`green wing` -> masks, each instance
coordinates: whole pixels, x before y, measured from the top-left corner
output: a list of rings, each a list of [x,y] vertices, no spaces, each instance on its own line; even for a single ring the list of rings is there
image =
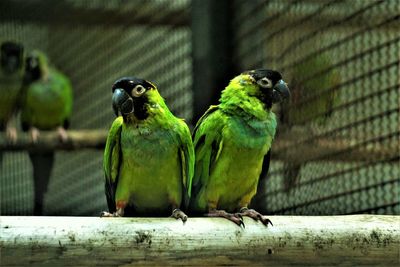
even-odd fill
[[[218,106],[211,106],[201,118],[199,119],[193,132],[195,155],[195,172],[192,184],[192,195],[196,196],[204,185],[208,184],[209,175],[223,147],[222,137],[221,133],[224,122],[219,110]]]
[[[105,190],[109,212],[116,212],[115,199],[115,195],[118,181],[118,177],[121,159],[121,150],[120,139],[123,122],[123,118],[118,116],[114,121],[109,131],[105,148],[103,162],[103,166],[105,174]]]
[[[184,204],[186,208],[188,206],[191,195],[192,180],[194,173],[194,150],[190,132],[189,128],[183,120],[179,120],[179,128],[178,133],[179,131],[180,146],[179,151],[181,163],[182,173],[183,184],[185,189],[184,200]]]
[[[69,78],[59,71],[53,70],[55,76],[56,74],[57,76],[57,83],[59,87],[62,92],[62,96],[65,101],[64,111],[63,118],[63,125],[66,130],[69,126],[70,120],[72,114],[73,102],[73,91],[71,83],[69,79]]]

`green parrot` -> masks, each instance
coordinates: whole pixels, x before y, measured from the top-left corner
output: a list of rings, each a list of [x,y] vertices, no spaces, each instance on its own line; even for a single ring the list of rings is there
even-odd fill
[[[39,51],[33,51],[26,60],[24,83],[22,91],[21,116],[22,129],[29,132],[32,142],[36,143],[40,134],[40,130],[56,130],[61,141],[65,142],[68,138],[66,130],[69,126],[73,102],[73,93],[71,83],[67,77],[49,65],[48,59],[44,53]],[[43,211],[43,199],[47,189],[54,161],[54,151],[44,151],[42,152],[34,151],[29,153],[33,169],[35,198],[34,215],[41,215]]]
[[[104,155],[105,189],[109,212],[103,212],[102,216],[108,217],[131,216],[164,216],[172,213],[171,217],[187,221],[187,216],[181,209],[187,205],[191,194],[191,182],[194,170],[194,151],[189,128],[184,121],[175,117],[170,111],[153,83],[142,79],[131,77],[123,77],[115,82],[112,87],[113,97],[112,97],[114,113],[118,116],[119,112],[121,115],[114,120],[108,135]]]
[[[337,69],[331,68],[332,63],[330,59],[327,55],[321,54],[294,66],[294,67],[291,73],[292,78],[291,83],[292,92],[290,102],[284,103],[283,108],[288,111],[282,113],[283,117],[281,117],[282,122],[291,126],[305,124],[312,120],[319,124],[324,124],[331,114],[334,107],[338,104],[339,98],[336,90],[331,90],[340,84],[341,79]],[[304,102],[302,101],[314,96],[319,96],[316,98],[310,99],[310,101]]]
[[[248,209],[248,205],[256,193],[261,171],[267,172],[269,163],[271,146],[275,135],[277,124],[275,115],[271,110],[272,104],[280,102],[289,97],[289,90],[280,73],[276,71],[264,69],[258,69],[245,72],[231,80],[229,84],[222,92],[219,105],[210,107],[197,123],[193,133],[195,152],[195,172],[192,184],[192,196],[190,204],[191,211],[198,213],[206,213],[205,215],[211,217],[222,217],[244,226],[242,216],[247,216],[266,224],[271,223],[269,219],[252,209]]]
[[[6,136],[10,141],[15,142],[17,137],[17,132],[15,127],[12,123],[12,118],[17,109],[18,98],[22,85],[24,70],[24,49],[22,45],[14,42],[7,41],[1,44],[1,50],[0,81],[0,131],[6,131]],[[2,161],[2,154],[0,151],[0,164]]]
[[[312,135],[314,128],[311,126],[324,126],[331,115],[334,107],[338,105],[339,101],[337,90],[333,90],[341,83],[340,75],[336,68],[331,68],[332,64],[329,55],[325,54],[320,54],[294,66],[291,73],[292,79],[290,83],[292,91],[290,102],[282,104],[283,111],[280,118],[283,125],[288,127],[293,133],[293,126],[306,125],[307,134]],[[303,164],[289,162],[285,162],[284,167],[284,177],[283,181],[284,189],[288,191],[294,187],[299,181],[299,173]],[[311,100],[304,102],[305,99]]]

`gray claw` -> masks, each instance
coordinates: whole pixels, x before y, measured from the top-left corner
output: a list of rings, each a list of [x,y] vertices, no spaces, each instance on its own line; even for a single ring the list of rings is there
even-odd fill
[[[108,212],[104,211],[102,212],[101,212],[100,216],[101,218],[103,217],[107,217],[105,218],[110,217],[121,217],[120,215],[115,212],[113,213]]]
[[[265,216],[261,214],[253,209],[249,209],[246,207],[244,207],[240,209],[240,212],[242,216],[246,216],[251,218],[256,221],[260,221],[266,226],[268,226],[268,224],[272,224],[270,225],[273,226],[272,222]]]
[[[174,209],[171,216],[170,217],[177,219],[181,219],[184,224],[187,220],[188,216],[183,212],[179,209]]]

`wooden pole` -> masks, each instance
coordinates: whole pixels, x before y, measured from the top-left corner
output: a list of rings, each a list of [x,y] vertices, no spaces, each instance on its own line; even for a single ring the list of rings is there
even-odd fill
[[[322,138],[312,139],[306,142],[299,140],[299,134],[290,131],[288,134],[277,136],[273,143],[272,152],[272,160],[280,160],[293,163],[300,164],[312,161],[342,161],[346,162],[353,161],[366,161],[384,159],[393,159],[394,163],[398,158],[399,152],[398,145],[389,146],[380,143],[357,146],[360,141],[343,138]],[[0,151],[47,150],[59,150],[104,149],[108,131],[106,130],[72,130],[68,132],[69,140],[63,144],[59,139],[56,132],[48,132],[42,131],[37,144],[32,144],[26,133],[20,133],[17,141],[14,145],[6,139],[4,134],[0,134]]]
[[[397,266],[399,262],[400,230],[400,216],[354,215],[350,216],[270,216],[274,226],[265,226],[248,218],[244,219],[246,228],[241,228],[224,219],[214,218],[189,218],[186,223],[170,218],[108,218],[86,217],[0,217],[1,229],[0,247],[1,251],[1,266],[13,265],[18,266],[34,265],[41,266],[121,266],[160,265],[194,265],[198,266],[219,265],[239,265],[246,266],[255,265],[284,266],[295,265],[302,266],[311,265],[360,266],[364,265]]]
[[[18,138],[16,143],[12,143],[7,140],[4,134],[0,135],[0,150],[9,151],[17,151],[30,150],[28,151],[36,150],[34,151],[43,150],[68,150],[91,149],[104,149],[107,137],[108,131],[106,130],[71,130],[67,132],[68,136],[68,140],[65,142],[61,142],[57,132],[53,131],[41,131],[37,143],[35,144],[32,143],[27,133],[19,133]]]

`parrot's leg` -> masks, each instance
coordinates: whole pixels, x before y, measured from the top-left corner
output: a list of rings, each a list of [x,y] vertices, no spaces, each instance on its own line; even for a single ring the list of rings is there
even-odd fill
[[[239,226],[241,226],[245,227],[241,214],[237,213],[232,214],[225,211],[224,210],[210,209],[209,212],[204,216],[211,217],[221,217],[229,220],[233,222]]]
[[[123,209],[117,209],[117,211],[112,213],[104,211],[101,213],[100,217],[123,217],[124,211]]]
[[[6,136],[8,140],[9,141],[14,144],[16,143],[17,137],[17,131],[15,125],[14,127],[10,121],[8,121],[6,127]]]
[[[240,213],[242,216],[246,216],[251,218],[257,221],[261,221],[264,225],[272,224],[270,225],[273,226],[272,222],[265,216],[261,214],[253,209],[249,209],[246,207],[244,207],[240,209]]]
[[[184,224],[186,222],[188,217],[184,212],[179,209],[180,205],[177,203],[180,203],[180,201],[176,192],[171,192],[168,194],[170,194],[168,199],[172,209],[172,213],[170,217],[177,219],[181,219]]]
[[[68,136],[67,132],[64,127],[60,126],[57,128],[57,132],[59,137],[62,143],[63,141],[63,143],[66,142],[68,140]]]
[[[123,217],[124,215],[124,210],[127,204],[127,202],[125,201],[117,201],[116,207],[116,211],[112,213],[104,211],[101,213],[100,217]]]
[[[32,143],[37,143],[39,135],[40,135],[40,131],[35,127],[31,127],[29,131],[29,133],[31,140]]]
[[[176,209],[173,209],[172,214],[170,217],[177,219],[181,219],[184,224],[187,220],[188,216],[182,211],[178,208],[174,208]]]

